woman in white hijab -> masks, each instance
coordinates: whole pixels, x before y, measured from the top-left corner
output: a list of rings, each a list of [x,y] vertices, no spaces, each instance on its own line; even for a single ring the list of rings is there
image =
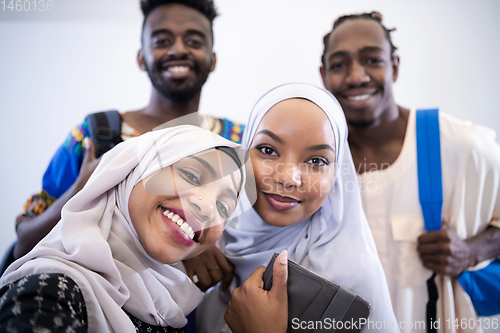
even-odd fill
[[[225,222],[236,207],[243,176],[239,169],[240,162],[233,148],[239,146],[210,132],[193,126],[186,125],[150,132],[122,143],[104,155],[85,187],[64,206],[60,222],[32,251],[12,264],[0,280],[0,331],[69,332],[160,332],[182,332],[187,322],[186,317],[201,301],[203,295],[184,273],[170,265],[200,253],[221,236]]]
[[[327,91],[308,84],[286,84],[269,91],[254,106],[243,137],[242,145],[248,151],[253,167],[258,198],[253,208],[231,221],[217,244],[219,249],[234,266],[234,277],[230,289],[240,286],[258,266],[267,265],[273,254],[287,250],[288,258],[329,280],[353,291],[371,304],[371,313],[369,319],[373,324],[364,326],[364,332],[373,331],[398,332],[398,325],[394,316],[384,274],[366,218],[363,212],[356,175],[347,140],[347,127],[343,112],[337,100]],[[224,314],[231,295],[222,291],[219,283],[204,299],[197,310],[197,320],[198,332],[225,332],[230,330],[224,326]],[[263,307],[267,304],[257,304]]]

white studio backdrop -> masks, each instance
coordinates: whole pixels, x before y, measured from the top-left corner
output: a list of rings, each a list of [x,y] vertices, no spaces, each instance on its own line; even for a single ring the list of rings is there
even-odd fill
[[[383,14],[385,26],[398,28],[392,35],[401,59],[400,72],[395,88],[396,102],[407,107],[436,107],[457,117],[485,125],[500,133],[500,114],[497,109],[500,43],[500,1],[492,0],[382,0],[349,1],[330,0],[215,0],[220,15],[215,19],[214,27],[217,68],[210,76],[203,91],[200,109],[209,114],[245,122],[253,105],[261,95],[274,86],[291,81],[322,85],[319,72],[322,38],[331,29],[334,19],[344,14],[377,10]],[[136,55],[139,48],[142,19],[138,0],[52,0],[53,11],[11,11],[0,4],[0,84],[1,161],[0,168],[2,218],[0,222],[0,250],[2,254],[15,239],[14,222],[28,197],[41,189],[41,178],[52,156],[74,125],[80,124],[86,114],[106,109],[134,110],[146,105],[149,100],[150,84],[146,74],[140,71],[136,63]]]

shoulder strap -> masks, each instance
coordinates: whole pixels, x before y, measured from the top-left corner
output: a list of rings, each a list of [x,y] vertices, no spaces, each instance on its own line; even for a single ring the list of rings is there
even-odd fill
[[[426,231],[436,231],[441,229],[442,222],[441,220],[443,199],[442,188],[441,153],[440,144],[439,113],[437,109],[432,110],[419,110],[416,114],[417,163],[418,171],[419,197],[424,219],[425,227]],[[434,280],[436,274],[434,273],[427,281],[427,286],[429,299],[426,308],[426,331],[429,333],[437,333],[437,329],[433,326],[437,313],[437,300],[439,296]]]
[[[419,197],[425,224],[426,231],[435,231],[441,229],[442,219],[442,207],[443,203],[442,180],[441,159],[439,117],[438,109],[433,110],[420,110],[416,112],[417,148],[418,180],[419,188]]]
[[[121,117],[118,111],[114,110],[109,111],[94,113],[87,116],[87,119],[89,127],[89,134],[94,143],[96,150],[96,156],[97,158],[122,141],[121,136]]]

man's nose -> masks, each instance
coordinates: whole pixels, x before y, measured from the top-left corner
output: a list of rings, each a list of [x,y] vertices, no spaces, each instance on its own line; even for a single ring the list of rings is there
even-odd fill
[[[364,83],[366,83],[370,81],[370,77],[366,72],[365,68],[358,62],[353,62],[349,68],[348,75],[346,79],[346,83],[353,86],[358,86]]]
[[[176,38],[174,42],[171,46],[167,52],[168,55],[173,57],[180,58],[186,55],[188,52],[187,48],[182,39],[183,38]]]

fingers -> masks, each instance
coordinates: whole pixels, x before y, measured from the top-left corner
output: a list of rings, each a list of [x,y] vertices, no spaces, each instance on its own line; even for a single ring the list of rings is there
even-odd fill
[[[422,254],[421,259],[425,267],[426,262],[427,263],[433,263],[439,265],[446,266],[451,264],[452,262],[451,263],[452,258],[450,256],[444,255],[423,255]]]
[[[196,284],[200,290],[204,292],[214,285],[213,283],[211,274],[205,266],[201,266],[196,269],[196,276],[197,274],[199,280]]]
[[[448,258],[441,258],[437,260],[423,260],[422,262],[423,266],[434,272],[438,274],[455,276],[459,275],[462,271],[456,267],[456,265],[451,264]]]
[[[191,259],[183,260],[187,275],[193,280],[193,276],[196,275],[198,279],[195,283],[201,291],[205,291],[214,286],[221,281],[226,281],[225,291],[233,276],[233,266],[225,257],[223,253],[213,245],[210,245],[203,253]]]
[[[101,158],[95,159],[95,148],[94,144],[90,138],[86,137],[84,140],[83,148],[85,149],[85,152],[81,166],[78,177],[73,185],[75,189],[75,193],[81,190],[85,185],[93,172],[99,163]]]
[[[234,272],[234,268],[233,266],[227,259],[222,252],[217,249],[217,252],[215,253],[215,257],[217,264],[220,269],[220,271],[222,274],[222,283],[221,287],[223,291],[227,291],[228,288],[231,281],[233,277]]]
[[[449,230],[441,229],[443,230],[437,231],[427,232],[423,234],[418,238],[418,242],[419,244],[423,244],[441,242],[449,242],[450,240],[449,233],[448,235]]]
[[[285,249],[276,259],[273,266],[273,284],[270,293],[274,295],[278,298],[287,299],[287,289],[288,269],[287,252]]]
[[[270,291],[263,290],[264,283],[262,277],[266,267],[261,266],[254,270],[244,283],[233,291],[225,315],[225,320],[232,331],[236,333],[243,332],[286,332],[288,321],[287,290],[288,267],[287,260],[287,253],[285,251],[277,257],[273,266],[273,285]]]
[[[451,237],[450,238],[450,233],[454,232],[452,227],[451,226],[451,225],[447,219],[443,219],[442,222],[442,226],[441,230],[437,231],[427,232],[423,234],[418,238],[418,242],[424,244],[422,243],[443,242],[450,241]]]
[[[225,286],[224,286],[223,290],[226,291],[230,281],[231,281],[233,274],[233,268],[232,264],[228,261],[222,252],[215,246],[211,245],[209,249],[206,250],[207,254],[210,254],[210,256],[205,256],[206,260],[204,267],[208,273],[210,277],[210,282],[207,278],[206,285],[202,286],[207,289],[215,285],[221,281],[227,281]]]
[[[447,254],[447,255],[451,254],[451,250],[449,244],[449,242],[445,243],[430,243],[418,244],[417,247],[417,251],[419,252],[420,256],[426,255],[437,254]]]
[[[205,291],[212,286],[213,286],[212,282],[212,278],[205,265],[202,264],[198,257],[190,259],[184,260],[183,261],[187,276],[194,282],[201,291]]]
[[[215,268],[208,268],[208,272],[210,276],[211,280],[211,282],[207,289],[211,287],[216,285],[218,283],[223,280],[223,274],[221,270],[218,266],[215,266]],[[210,266],[208,267],[212,267],[214,266]]]
[[[187,270],[186,268],[186,274],[191,280],[194,284],[198,284],[200,280],[199,279],[198,275],[194,272],[191,270]]]
[[[85,145],[85,153],[81,168],[81,172],[83,171],[84,174],[86,174],[86,178],[88,179],[99,163],[102,157],[96,158],[96,154],[95,145],[92,140],[88,137],[84,139]]]
[[[86,137],[84,140],[84,144],[85,154],[84,158],[83,163],[88,163],[96,159],[95,148],[95,146],[91,138],[90,137]]]
[[[431,262],[423,262],[423,266],[434,272],[438,274],[446,274],[446,269],[442,266],[438,264]]]
[[[258,288],[263,289],[264,285],[263,279],[262,277],[264,273],[265,269],[265,267],[263,266],[259,266],[258,268],[254,270],[244,283],[244,285],[247,284],[256,285]]]

